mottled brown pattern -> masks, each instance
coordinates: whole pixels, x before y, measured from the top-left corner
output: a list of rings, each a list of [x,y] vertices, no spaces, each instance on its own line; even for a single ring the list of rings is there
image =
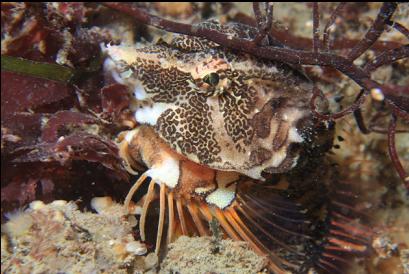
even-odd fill
[[[176,103],[177,96],[187,93],[190,89],[187,82],[191,80],[190,74],[181,72],[175,68],[163,69],[160,65],[156,64],[151,61],[148,62],[144,60],[140,59],[136,62],[138,65],[138,69],[137,73],[138,77],[142,83],[146,92],[154,95],[152,99],[153,101],[158,103],[163,102],[172,103]],[[143,64],[142,66],[139,64]]]
[[[279,108],[284,106],[286,99],[281,97],[277,98],[272,99],[265,104],[261,110],[261,111],[255,114],[251,122],[255,132],[256,136],[263,139],[268,137],[270,133],[270,123],[273,116],[278,114],[279,110]]]
[[[219,46],[215,43],[202,38],[194,37],[189,37],[185,35],[174,35],[176,36],[172,39],[171,44],[180,49],[184,50],[188,52],[199,52],[209,48],[215,47]]]
[[[134,50],[135,58],[132,63],[117,60],[118,71],[125,71],[131,68],[133,72],[130,84],[135,86],[135,80],[139,81],[146,93],[146,98],[136,104],[142,109],[157,106],[160,111],[158,118],[153,125],[155,130],[168,145],[191,160],[219,170],[233,170],[260,179],[261,170],[285,170],[279,167],[291,168],[288,164],[298,155],[286,152],[293,141],[289,140],[288,133],[291,128],[297,128],[294,132],[303,131],[297,127],[297,121],[311,115],[308,104],[311,94],[301,86],[306,85],[307,81],[287,65],[255,58],[249,55],[230,51],[205,40],[176,34],[170,45],[163,42],[156,45]],[[216,28],[235,37],[240,32],[250,38],[254,36],[254,30],[236,24],[221,26],[214,22],[205,22],[206,27]],[[213,84],[206,83],[205,77],[211,73],[217,74],[218,80]],[[294,109],[286,113],[290,106]],[[300,136],[292,140],[301,140]]]
[[[274,151],[278,151],[285,143],[285,140],[286,142],[288,136],[288,132],[290,128],[290,126],[286,121],[280,120],[279,123],[278,128],[274,137],[273,143],[273,147]]]
[[[249,118],[250,111],[254,106],[254,99],[255,93],[254,89],[244,84],[240,86],[234,83],[230,88],[230,92],[226,93],[219,97],[219,103],[220,109],[223,113],[225,128],[227,132],[232,139],[236,146],[234,147],[239,151],[244,151],[246,146],[250,144],[253,138],[253,128],[251,127]],[[231,73],[230,79],[238,79],[238,72],[234,73]]]
[[[222,160],[217,156],[220,151],[220,148],[215,139],[214,134],[214,129],[211,122],[210,110],[204,98],[196,93],[190,93],[188,96],[188,103],[183,103],[175,110],[168,110],[162,114],[157,123],[156,129],[165,140],[175,149],[180,149],[183,154],[187,155],[192,154],[196,155],[201,163],[207,164],[213,162],[218,162]]]
[[[258,148],[258,149],[251,152],[250,157],[250,161],[254,163],[256,165],[258,165],[262,163],[271,158],[272,152],[269,151],[269,150],[262,148]]]

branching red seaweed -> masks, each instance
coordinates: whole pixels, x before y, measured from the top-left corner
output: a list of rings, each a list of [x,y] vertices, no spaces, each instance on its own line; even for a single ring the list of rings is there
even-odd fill
[[[259,32],[258,34],[253,41],[256,45],[260,44],[261,40],[265,38],[269,33],[272,27],[273,17],[273,5],[267,2],[265,2],[266,17],[263,17],[260,8],[260,3],[258,2],[254,2],[253,4],[253,8],[257,23],[257,25]]]
[[[347,59],[351,61],[355,60],[372,46],[375,42],[380,36],[383,32],[385,30],[386,24],[390,19],[395,11],[397,7],[397,3],[388,2],[383,4],[379,12],[377,17],[365,35],[364,38],[359,41],[350,51],[347,57]]]
[[[388,131],[388,142],[389,154],[392,161],[399,175],[405,184],[406,188],[409,189],[409,176],[405,171],[399,159],[398,155],[396,151],[395,141],[396,123],[397,117],[394,115],[392,115]]]
[[[346,4],[346,2],[343,2],[339,4],[338,5],[332,13],[330,18],[324,28],[323,33],[323,40],[322,45],[323,43],[322,49],[328,51],[330,50],[330,42],[329,37],[330,29],[334,24],[336,19],[339,15]]]

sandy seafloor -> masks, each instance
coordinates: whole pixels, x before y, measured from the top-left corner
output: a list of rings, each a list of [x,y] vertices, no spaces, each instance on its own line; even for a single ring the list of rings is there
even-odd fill
[[[146,255],[146,247],[134,238],[132,227],[136,224],[134,219],[127,217],[120,205],[106,199],[99,201],[98,213],[81,213],[74,204],[60,201],[47,205],[38,202],[31,205],[26,212],[18,212],[11,216],[11,221],[2,227],[1,251],[2,273],[55,273],[55,268],[67,273],[129,273],[130,269],[135,273],[255,273],[265,271],[265,259],[254,254],[245,244],[224,240],[219,243],[221,251],[216,254],[212,252],[212,238],[181,238],[172,245],[169,252],[162,262],[152,253]],[[342,179],[360,183],[361,195],[360,200],[365,204],[372,217],[378,237],[374,239],[373,245],[375,252],[367,258],[354,264],[349,273],[409,273],[409,199],[391,164],[388,156],[386,135],[372,133],[366,136],[359,132],[352,117],[348,116],[337,122],[335,136],[343,136],[344,142],[335,141],[340,147],[329,157],[338,164]],[[283,3],[275,5],[274,16],[283,25],[289,25],[294,34],[309,37],[312,31],[311,11],[303,4]],[[409,64],[404,65],[400,62],[398,73],[390,66],[383,67],[374,74],[375,79],[381,81],[393,81],[401,85],[409,85]],[[345,96],[343,105],[354,100],[357,88],[352,82],[341,78],[336,87],[322,85],[323,90],[333,98],[341,91]],[[401,160],[406,170],[409,170],[409,133],[397,134],[396,142]],[[367,25],[375,16],[380,4],[372,3],[359,19],[362,25]],[[409,5],[404,3],[398,11],[395,18],[402,24],[409,26]],[[390,32],[381,38],[408,43],[404,37],[394,32]],[[357,27],[343,34],[351,38],[359,38],[365,29]],[[241,11],[250,13],[252,4],[243,3],[237,6]],[[364,109],[370,109],[373,102],[367,99]],[[62,253],[61,259],[57,261],[53,259],[56,252]],[[328,13],[323,18],[328,20]]]

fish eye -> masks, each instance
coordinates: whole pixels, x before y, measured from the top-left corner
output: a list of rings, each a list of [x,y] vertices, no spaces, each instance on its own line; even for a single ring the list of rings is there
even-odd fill
[[[212,86],[216,86],[219,82],[219,75],[217,73],[211,72],[213,73],[210,73],[203,77],[203,81],[208,84]]]

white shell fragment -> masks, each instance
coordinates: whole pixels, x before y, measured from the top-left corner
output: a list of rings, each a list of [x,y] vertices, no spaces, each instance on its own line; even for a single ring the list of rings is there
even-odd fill
[[[134,242],[127,243],[126,246],[126,251],[130,253],[132,253],[136,255],[143,255],[147,253],[147,250],[145,245],[138,241],[132,241]]]

